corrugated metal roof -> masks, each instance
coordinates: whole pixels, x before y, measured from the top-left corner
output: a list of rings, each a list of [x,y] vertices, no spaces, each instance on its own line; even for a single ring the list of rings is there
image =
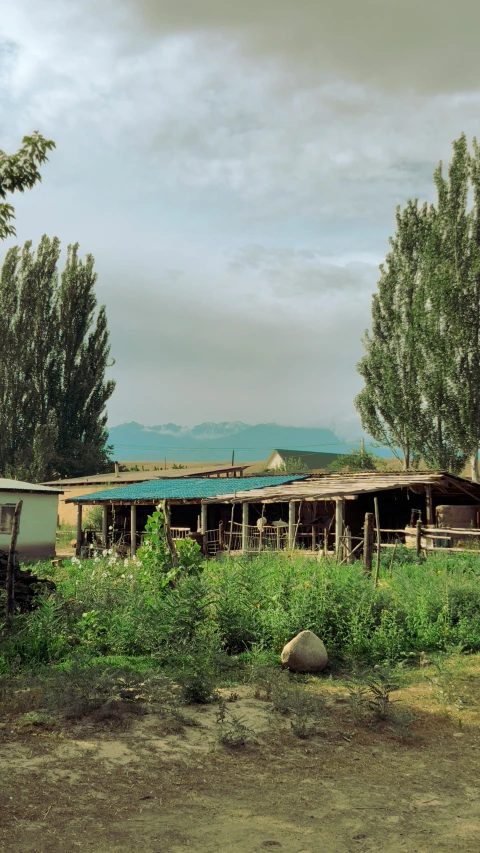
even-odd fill
[[[65,503],[80,503],[128,501],[133,501],[189,500],[212,498],[232,493],[232,486],[237,491],[245,492],[256,489],[262,489],[269,486],[277,486],[298,480],[305,479],[306,475],[283,475],[281,476],[265,476],[241,478],[198,478],[171,480],[155,480],[80,496],[68,499]]]
[[[258,489],[253,496],[250,492],[243,492],[239,489],[229,494],[225,493],[222,497],[222,501],[231,501],[246,502],[254,499],[259,502],[279,502],[291,500],[327,500],[392,489],[428,485],[439,492],[459,494],[463,493],[480,500],[480,485],[444,472],[370,472],[368,473],[327,475],[311,478],[303,482],[291,482],[284,485],[279,483]],[[214,502],[213,498],[205,502]]]
[[[63,493],[61,489],[50,488],[43,485],[33,484],[27,482],[14,480],[10,479],[0,478],[0,491],[25,492],[33,492],[44,493],[59,494]]]

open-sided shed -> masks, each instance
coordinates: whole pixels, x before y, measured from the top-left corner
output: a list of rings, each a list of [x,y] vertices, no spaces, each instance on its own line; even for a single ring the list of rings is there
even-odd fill
[[[87,506],[103,506],[102,540],[105,544],[112,539],[116,542],[121,540],[134,554],[139,543],[148,517],[160,502],[167,501],[172,531],[177,539],[200,530],[205,536],[209,530],[218,530],[221,523],[231,517],[221,500],[223,495],[232,493],[233,484],[243,494],[304,479],[303,475],[273,475],[241,478],[198,478],[160,479],[70,498],[65,502],[77,505],[77,552],[83,543],[82,507]],[[217,507],[208,507],[203,501],[208,498],[220,499]]]
[[[324,543],[325,533],[334,539],[336,551],[347,525],[353,536],[361,536],[366,513],[373,513],[376,497],[381,529],[392,530],[404,529],[420,519],[426,526],[434,526],[440,508],[449,507],[451,519],[471,517],[471,527],[478,527],[478,511],[480,507],[480,485],[444,472],[368,472],[370,473],[325,475],[288,483],[272,485],[246,492],[238,491],[205,500],[206,505],[220,502],[242,506],[242,523],[241,538],[243,551],[251,537],[252,529],[251,506],[255,506],[254,517],[258,517],[258,506],[262,506],[262,517],[269,528],[288,518],[283,542],[289,547],[302,542],[313,549]],[[280,536],[276,533],[274,537],[280,542]]]

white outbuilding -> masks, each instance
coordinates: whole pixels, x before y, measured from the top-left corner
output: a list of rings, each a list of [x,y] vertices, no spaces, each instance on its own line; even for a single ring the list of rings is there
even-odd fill
[[[55,556],[55,549],[58,512],[58,503],[59,495],[64,494],[61,490],[20,481],[0,478],[0,551],[7,551],[10,545],[14,512],[18,502],[23,501],[16,549],[19,561],[48,559]]]

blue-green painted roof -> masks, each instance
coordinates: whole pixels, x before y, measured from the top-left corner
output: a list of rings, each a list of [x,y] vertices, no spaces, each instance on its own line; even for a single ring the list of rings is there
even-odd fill
[[[215,497],[239,491],[244,491],[285,484],[299,480],[306,479],[306,475],[286,475],[280,476],[239,477],[235,478],[188,478],[153,480],[124,486],[120,488],[96,492],[68,499],[67,502],[120,501],[143,501],[172,499],[176,500],[191,500]]]

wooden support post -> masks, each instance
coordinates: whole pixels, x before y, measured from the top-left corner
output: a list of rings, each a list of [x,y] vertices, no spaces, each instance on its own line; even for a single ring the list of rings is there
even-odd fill
[[[293,549],[295,533],[295,503],[292,499],[290,502],[289,500],[288,523],[288,549],[291,550]]]
[[[327,558],[328,556],[328,539],[329,531],[325,525],[324,532],[324,557]]]
[[[77,506],[77,520],[76,543],[76,548],[75,552],[77,557],[79,557],[81,553],[82,539],[82,504],[79,503]]]
[[[429,525],[433,525],[433,510],[432,489],[430,485],[426,485],[425,489],[426,497],[426,522],[427,526]]]
[[[419,519],[416,524],[416,549],[417,557],[421,557],[421,550],[422,528],[422,523]]]
[[[130,509],[130,552],[132,558],[136,555],[137,535],[137,508],[136,504],[132,503]]]
[[[223,521],[219,521],[219,550],[223,550],[224,548],[224,526]]]
[[[280,526],[278,526],[276,532],[276,537],[277,551],[280,551],[281,549],[281,537]]]
[[[232,549],[233,526],[234,524],[234,515],[235,505],[236,504],[232,503],[231,517],[230,524],[229,545],[229,554],[231,553]]]
[[[263,533],[265,521],[265,505],[263,502],[262,507],[262,513],[260,521],[259,531],[258,546],[258,550],[262,552],[263,546]]]
[[[375,517],[376,528],[377,546],[376,563],[374,581],[375,588],[378,584],[380,563],[381,551],[381,536],[379,514],[379,510],[378,499],[376,496],[374,499]]]
[[[314,525],[312,525],[312,551],[314,552],[316,549],[316,526]]]
[[[336,506],[335,519],[335,554],[337,560],[341,559],[340,554],[341,541],[343,536],[344,516],[344,499],[337,499],[335,502]]]
[[[372,568],[373,550],[373,541],[374,537],[373,533],[374,527],[374,517],[373,513],[366,513],[365,517],[364,532],[364,538],[363,561],[365,570],[370,572]]]
[[[108,548],[108,508],[107,504],[103,504],[102,525],[102,540],[104,548]]]
[[[207,505],[202,503],[201,506],[200,527],[200,531],[202,535],[202,550],[204,555],[208,557],[208,532],[207,534],[208,526],[208,509]]]
[[[14,606],[15,578],[16,556],[16,548],[19,531],[21,512],[22,511],[23,501],[19,501],[16,505],[14,512],[10,544],[7,561],[6,576],[6,601],[5,612],[7,623],[13,614]]]
[[[249,510],[249,504],[245,501],[242,505],[242,518],[241,541],[241,547],[242,553],[246,553],[248,549],[248,532]]]
[[[351,553],[352,551],[352,536],[350,528],[347,526],[345,530],[346,552],[345,556],[348,563],[354,562],[354,559]]]

